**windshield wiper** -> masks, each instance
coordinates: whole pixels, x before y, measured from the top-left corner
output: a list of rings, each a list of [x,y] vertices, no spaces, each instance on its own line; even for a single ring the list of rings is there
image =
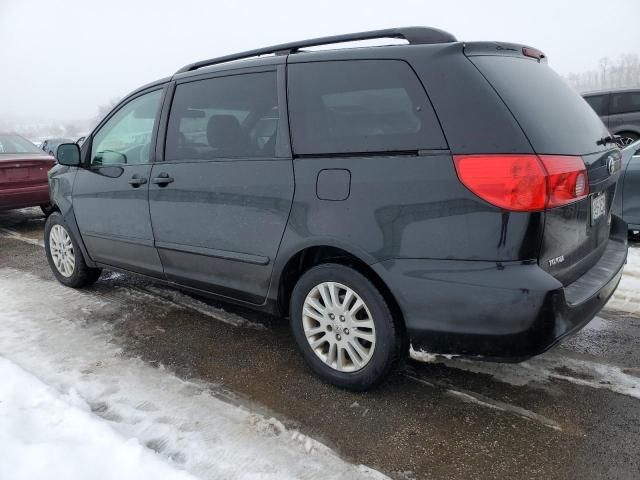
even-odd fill
[[[598,145],[614,144],[618,145],[618,143],[621,138],[620,136],[616,135],[610,135],[599,140],[595,143]]]

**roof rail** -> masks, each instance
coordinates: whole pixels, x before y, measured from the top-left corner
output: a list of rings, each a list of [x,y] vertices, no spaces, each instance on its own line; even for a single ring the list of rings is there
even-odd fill
[[[405,27],[370,31],[317,38],[256,49],[196,62],[182,67],[176,74],[195,70],[207,66],[269,54],[291,54],[302,48],[340,43],[383,38],[399,38],[407,40],[411,44],[426,44],[455,42],[456,38],[451,34],[440,29],[424,27]]]

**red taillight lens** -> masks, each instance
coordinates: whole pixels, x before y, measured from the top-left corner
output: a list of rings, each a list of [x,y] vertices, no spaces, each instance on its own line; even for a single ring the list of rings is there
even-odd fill
[[[501,208],[512,211],[537,211],[562,205],[584,198],[588,193],[588,182],[585,168],[581,157],[524,154],[520,155],[501,154],[497,155],[454,155],[454,162],[457,173],[461,181],[467,188],[486,201]]]
[[[460,179],[464,185],[477,195],[488,202],[501,208],[514,211],[520,211],[543,210],[546,205],[546,174],[536,155],[456,155],[454,159],[456,170]]]
[[[549,193],[548,207],[550,208],[565,205],[585,197],[588,195],[588,189],[587,174],[584,163],[581,157],[571,156],[541,155],[539,157],[548,173]]]

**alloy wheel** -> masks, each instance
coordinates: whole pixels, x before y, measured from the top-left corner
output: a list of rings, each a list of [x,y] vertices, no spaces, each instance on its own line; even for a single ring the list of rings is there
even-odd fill
[[[342,372],[355,372],[365,367],[370,361],[374,353],[376,342],[376,333],[373,318],[366,304],[356,292],[347,286],[334,282],[324,282],[315,286],[306,297],[303,306],[302,319],[305,336],[310,346],[317,356],[327,365],[335,370]]]
[[[617,141],[618,144],[620,148],[630,145],[636,141],[635,138],[630,137],[626,136],[621,136]]]
[[[67,278],[72,276],[75,268],[75,254],[72,241],[70,236],[65,228],[59,224],[55,224],[51,229],[49,235],[49,244],[51,256],[54,264],[59,273]]]

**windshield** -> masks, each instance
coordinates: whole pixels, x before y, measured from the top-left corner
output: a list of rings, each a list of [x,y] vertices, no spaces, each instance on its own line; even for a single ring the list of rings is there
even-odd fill
[[[5,153],[11,154],[28,153],[38,153],[42,154],[43,152],[32,143],[24,138],[17,135],[0,135],[0,154]]]

